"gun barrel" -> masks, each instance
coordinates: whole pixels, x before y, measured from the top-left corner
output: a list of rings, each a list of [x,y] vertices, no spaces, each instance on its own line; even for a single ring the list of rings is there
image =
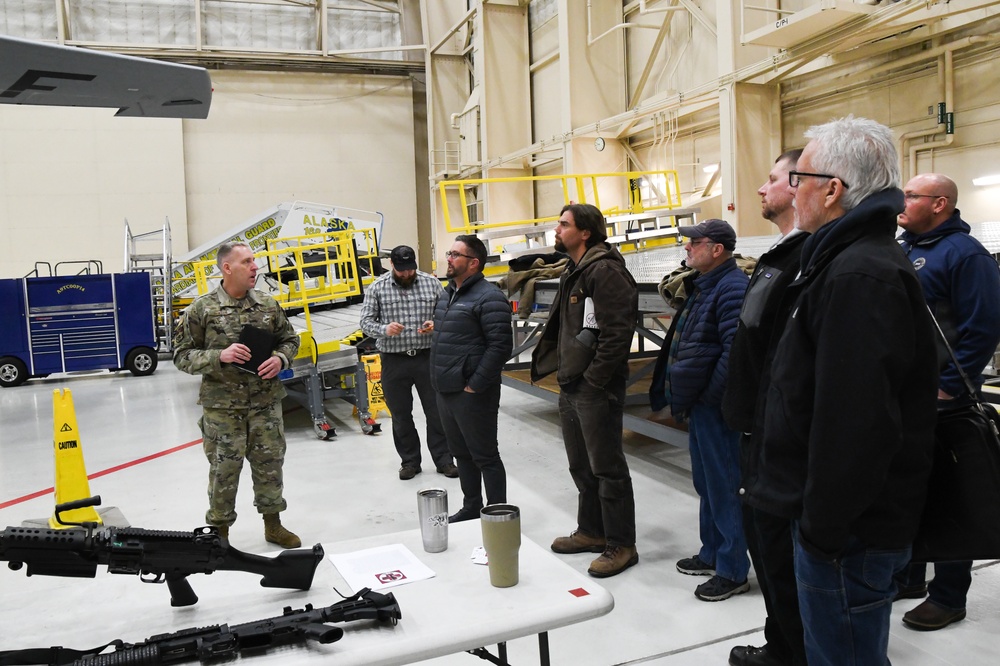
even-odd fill
[[[154,666],[176,660],[162,657],[159,648],[156,644],[149,644],[119,649],[109,653],[95,655],[74,661],[70,666]]]
[[[13,569],[20,568],[21,563],[28,565],[26,575],[41,575],[71,577],[95,577],[98,563],[96,558],[90,557],[90,544],[86,532],[79,530],[56,530],[45,528],[12,527],[5,528],[0,538],[0,561],[8,561]]]

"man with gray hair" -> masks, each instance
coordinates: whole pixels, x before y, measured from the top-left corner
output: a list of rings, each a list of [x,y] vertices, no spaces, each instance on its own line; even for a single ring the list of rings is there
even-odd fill
[[[897,216],[905,207],[893,137],[889,128],[868,119],[848,117],[810,128],[805,135],[810,140],[788,180],[795,189],[796,226],[812,234],[803,245],[800,274],[785,291],[792,307],[775,355],[763,413],[764,424],[759,474],[744,490],[749,505],[793,520],[794,562],[808,664],[886,664],[891,604],[897,589],[892,577],[906,565],[921,516],[931,464],[937,388],[936,346],[919,279],[894,239]]]

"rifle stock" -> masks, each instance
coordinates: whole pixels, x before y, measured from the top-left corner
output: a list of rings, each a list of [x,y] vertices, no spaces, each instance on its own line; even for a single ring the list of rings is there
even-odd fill
[[[55,530],[44,528],[7,527],[0,537],[0,561],[7,561],[10,569],[17,570],[26,565],[26,574],[67,577],[95,577],[98,565],[106,565],[110,573],[139,575],[144,583],[167,583],[173,607],[193,605],[199,600],[187,579],[190,574],[199,573],[210,574],[218,570],[243,571],[261,576],[261,586],[306,590],[310,588],[317,567],[325,554],[320,543],[310,548],[283,551],[275,557],[265,557],[238,551],[222,538],[215,527],[201,527],[189,532],[108,527],[100,530],[93,524],[83,524],[84,530]],[[62,505],[57,508],[56,515],[67,507]]]

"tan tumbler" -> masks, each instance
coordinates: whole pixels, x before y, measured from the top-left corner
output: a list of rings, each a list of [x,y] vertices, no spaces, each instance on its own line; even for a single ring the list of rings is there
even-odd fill
[[[481,524],[484,550],[486,550],[491,584],[496,587],[509,587],[518,584],[518,557],[521,540],[519,507],[508,504],[492,504],[481,509]]]

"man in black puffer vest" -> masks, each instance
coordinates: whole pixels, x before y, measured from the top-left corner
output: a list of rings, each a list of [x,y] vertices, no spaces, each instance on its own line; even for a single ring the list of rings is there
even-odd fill
[[[798,272],[802,247],[809,234],[794,227],[793,188],[789,183],[788,173],[796,168],[801,149],[784,152],[775,162],[767,180],[758,191],[762,198],[762,216],[775,224],[782,237],[758,260],[747,290],[730,353],[728,376],[722,406],[723,414],[728,426],[741,433],[740,452],[742,486],[756,475],[763,422],[758,422],[763,406],[762,396],[770,381],[770,363],[788,312],[781,309],[782,295]],[[729,666],[805,666],[806,661],[793,564],[793,546],[790,520],[743,504],[743,527],[752,563],[765,604],[764,646],[740,645],[731,649]]]

